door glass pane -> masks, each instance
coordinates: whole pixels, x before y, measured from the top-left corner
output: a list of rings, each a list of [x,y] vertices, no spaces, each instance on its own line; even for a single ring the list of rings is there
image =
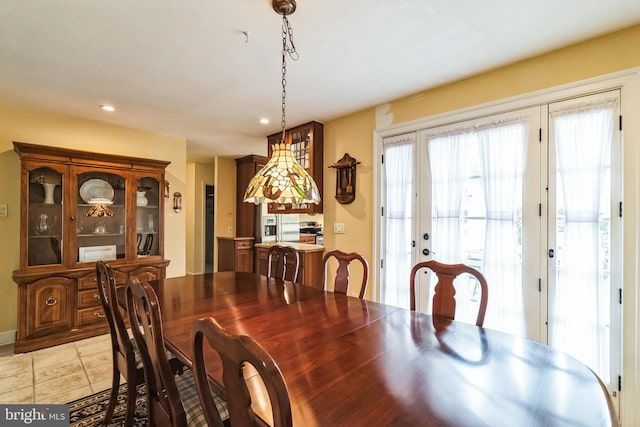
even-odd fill
[[[28,266],[62,264],[62,237],[63,233],[62,220],[62,210],[63,206],[62,193],[64,175],[52,169],[44,167],[32,170],[29,174],[29,195],[28,218],[29,222],[28,233]]]
[[[383,225],[383,240],[381,256],[384,262],[384,266],[382,270],[380,299],[383,303],[408,308],[409,304],[409,291],[408,282],[412,265],[412,206],[415,189],[412,166],[414,162],[414,154],[416,135],[413,133],[384,139],[384,156],[383,173],[384,187],[383,204],[384,208]]]
[[[78,192],[76,202],[76,232],[78,253],[77,254],[77,262],[93,262],[97,260],[112,260],[125,258],[125,234],[126,230],[125,193],[126,178],[116,174],[101,172],[88,172],[78,174]]]
[[[584,101],[567,105],[561,104],[550,109],[550,120],[555,158],[555,218],[553,254],[551,274],[549,344],[572,355],[593,369],[606,383],[610,383],[611,329],[611,286],[610,282],[611,214],[611,153],[617,106],[617,97],[600,99],[587,106]]]
[[[516,334],[524,334],[524,313],[522,295],[522,238],[521,229],[523,160],[527,134],[527,123],[519,119],[486,121],[480,126],[466,126],[461,129],[434,135],[428,139],[429,159],[431,168],[432,200],[433,259],[447,263],[464,263],[482,272],[490,285],[490,300],[484,325],[496,329]],[[453,283],[456,288],[456,320],[474,323],[479,305],[479,284],[474,280],[464,277]],[[431,280],[427,309],[429,313],[436,280],[435,275]]]

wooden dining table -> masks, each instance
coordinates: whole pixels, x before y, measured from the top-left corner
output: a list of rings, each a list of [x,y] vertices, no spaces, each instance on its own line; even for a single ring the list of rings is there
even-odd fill
[[[566,354],[539,343],[500,332],[455,321],[435,325],[432,316],[414,311],[281,281],[250,273],[222,272],[150,281],[158,296],[163,320],[163,332],[167,347],[189,366],[192,360],[191,326],[196,319],[212,316],[229,334],[248,334],[265,348],[279,367],[286,383],[291,403],[294,426],[314,427],[361,426],[611,426],[610,404],[596,375],[584,365]],[[209,369],[212,379],[219,379],[219,361],[211,358]]]

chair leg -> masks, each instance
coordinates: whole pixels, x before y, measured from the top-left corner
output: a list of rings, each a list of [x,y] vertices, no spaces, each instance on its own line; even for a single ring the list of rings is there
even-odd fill
[[[126,415],[124,427],[128,427],[133,426],[135,412],[136,406],[136,394],[137,388],[135,383],[127,382],[127,388]]]
[[[111,420],[117,401],[119,387],[120,377],[120,373],[115,363],[114,362],[113,369],[113,376],[111,392],[107,408],[105,413],[104,424],[107,425],[111,422]]]

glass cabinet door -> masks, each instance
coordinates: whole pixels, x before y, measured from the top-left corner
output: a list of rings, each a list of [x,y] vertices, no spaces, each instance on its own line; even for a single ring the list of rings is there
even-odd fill
[[[117,173],[101,171],[76,171],[77,184],[75,198],[76,205],[75,210],[76,262],[94,262],[98,260],[114,260],[126,258],[126,189],[127,181],[125,172],[121,175]]]
[[[28,172],[28,194],[27,219],[28,223],[27,238],[27,267],[62,264],[63,220],[63,188],[65,177],[64,173],[48,167],[36,167]]]
[[[305,129],[295,130],[290,133],[292,152],[297,162],[307,170],[311,170],[311,128],[303,128]]]
[[[148,177],[142,177],[137,180],[136,199],[136,249],[138,258],[139,257],[160,255],[160,207],[162,202],[163,190],[159,178]]]

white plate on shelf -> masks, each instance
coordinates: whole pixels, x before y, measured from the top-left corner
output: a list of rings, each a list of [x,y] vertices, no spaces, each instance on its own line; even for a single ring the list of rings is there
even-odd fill
[[[85,203],[94,204],[107,204],[112,203],[114,196],[114,191],[111,185],[106,181],[99,179],[91,179],[80,185],[79,194]]]

